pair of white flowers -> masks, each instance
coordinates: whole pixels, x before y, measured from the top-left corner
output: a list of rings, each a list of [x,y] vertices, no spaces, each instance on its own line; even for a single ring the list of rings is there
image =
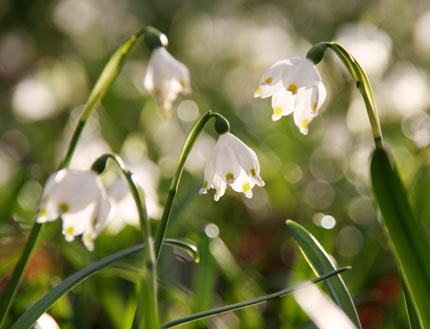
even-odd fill
[[[295,123],[303,134],[308,134],[308,126],[318,112],[326,97],[326,91],[320,75],[312,61],[306,58],[294,57],[276,62],[264,73],[254,94],[255,97],[266,98],[271,96],[273,112],[272,118],[275,122],[282,117],[293,113]],[[163,109],[163,115],[169,116],[172,102],[176,99],[179,93],[186,94],[190,92],[190,75],[186,66],[172,57],[164,47],[159,47],[153,50],[144,79],[144,85],[156,98]]]
[[[91,170],[83,170],[63,169],[51,175],[46,182],[43,192],[36,221],[42,223],[62,219],[62,232],[67,241],[72,241],[78,236],[82,235],[82,241],[89,250],[94,250],[94,240],[108,223],[113,205],[104,188],[97,173]],[[206,194],[209,188],[215,188],[215,200],[218,201],[224,194],[228,183],[236,192],[243,192],[247,198],[252,198],[252,188],[256,185],[263,186],[264,182],[260,176],[260,166],[255,152],[230,133],[226,132],[219,137],[205,171],[204,184],[199,194]],[[130,203],[127,207],[134,207]],[[118,212],[114,213],[119,216]]]
[[[63,233],[67,241],[71,241],[81,234],[86,247],[91,251],[94,247],[94,240],[106,225],[112,206],[96,172],[64,169],[51,175],[46,182],[40,204],[40,210],[36,220],[40,223],[51,221],[61,218],[63,222]],[[264,74],[254,96],[264,98],[272,96],[273,120],[278,120],[283,116],[294,113],[294,121],[303,134],[307,134],[309,124],[326,98],[326,91],[319,74],[311,61],[303,58],[291,58],[274,63]],[[252,197],[252,190],[255,185],[265,186],[260,174],[259,161],[254,151],[229,132],[225,132],[220,135],[205,169],[203,185],[199,193],[206,194],[212,187],[215,191],[214,201],[219,200],[225,193],[228,184],[237,192],[242,192],[248,198]],[[153,51],[144,80],[144,86],[152,92],[163,109],[165,116],[169,115],[172,103],[180,93],[190,93],[190,81],[189,72],[185,65],[173,58],[164,47],[158,47]]]

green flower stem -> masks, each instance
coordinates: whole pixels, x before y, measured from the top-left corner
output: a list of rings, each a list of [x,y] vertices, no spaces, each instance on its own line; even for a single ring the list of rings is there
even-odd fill
[[[143,195],[136,182],[133,173],[128,170],[119,156],[114,154],[104,154],[94,163],[96,164],[100,161],[105,163],[109,159],[114,161],[121,171],[129,186],[130,191],[135,202],[138,212],[141,229],[143,232],[144,243],[146,247],[145,249],[144,266],[140,272],[141,275],[137,285],[138,297],[138,308],[137,313],[140,328],[160,328],[158,312],[157,281],[157,272],[155,262],[154,243],[151,235],[149,219],[147,215],[146,208],[143,201]]]
[[[214,117],[220,121],[225,121],[228,127],[228,121],[223,116],[218,113],[213,111],[209,111],[200,118],[192,128],[185,141],[181,152],[178,161],[176,173],[172,180],[164,209],[157,233],[155,243],[155,249],[156,261],[158,261],[164,237],[167,227],[173,204],[178,188],[179,183],[184,167],[186,161],[192,149],[210,118]]]
[[[101,101],[117,76],[121,70],[126,58],[138,39],[148,31],[149,32],[150,27],[145,27],[130,38],[117,49],[105,66],[96,83],[92,90],[83,110],[73,135],[64,159],[59,169],[68,168],[80,137],[86,123],[91,114]],[[13,272],[12,277],[0,299],[0,328],[2,328],[19,285],[40,232],[42,224],[34,223],[25,245],[21,256]]]
[[[373,93],[370,82],[367,76],[361,66],[352,55],[347,52],[341,45],[335,42],[323,42],[314,46],[309,50],[308,55],[312,56],[322,52],[325,52],[326,48],[330,48],[340,59],[347,69],[356,83],[356,86],[362,95],[366,108],[370,123],[376,148],[383,148],[382,134],[378,115]],[[314,56],[321,60],[323,56]]]
[[[376,148],[383,148],[382,134],[378,115],[373,93],[370,82],[367,76],[361,66],[352,55],[351,55],[339,44],[335,42],[329,42],[327,45],[341,60],[345,65],[355,81],[356,81],[356,86],[362,95],[366,108],[370,123]]]
[[[22,278],[24,272],[27,266],[31,253],[33,249],[39,233],[41,229],[42,225],[36,222],[33,226],[25,245],[20,259],[14,269],[11,279],[8,284],[1,297],[0,302],[0,328],[3,328],[12,302],[16,294],[18,286]]]
[[[191,322],[197,320],[227,312],[239,310],[239,309],[250,306],[255,305],[290,294],[310,284],[315,284],[350,269],[350,267],[343,267],[327,273],[317,278],[295,286],[267,295],[246,301],[216,308],[206,311],[198,313],[179,319],[168,322],[162,325],[162,328],[169,328],[174,327],[178,325]]]

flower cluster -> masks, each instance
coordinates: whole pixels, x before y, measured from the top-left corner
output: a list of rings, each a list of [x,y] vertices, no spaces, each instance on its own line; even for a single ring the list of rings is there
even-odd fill
[[[51,221],[61,218],[63,222],[63,233],[67,241],[71,241],[81,234],[85,246],[91,251],[94,247],[94,240],[105,226],[112,213],[117,217],[125,217],[135,224],[137,220],[131,198],[124,183],[120,180],[109,190],[110,198],[106,193],[96,172],[66,169],[62,169],[49,177],[45,186],[40,204],[40,210],[36,220],[40,223]],[[295,57],[275,62],[263,75],[254,96],[263,98],[272,97],[273,121],[279,120],[283,116],[293,113],[295,123],[303,134],[308,134],[308,125],[317,114],[326,97],[326,90],[313,62],[308,59]],[[215,190],[214,200],[217,201],[224,195],[228,184],[236,191],[243,193],[247,198],[251,198],[253,194],[252,190],[255,185],[264,186],[264,182],[260,175],[260,166],[256,153],[239,139],[230,133],[228,121],[221,119],[221,130],[216,129],[220,135],[205,168],[203,186],[198,193],[206,194],[210,188]],[[172,57],[162,45],[154,47],[144,79],[144,85],[157,99],[158,103],[162,106],[164,115],[169,117],[172,103],[180,93],[190,93],[190,76],[187,67]],[[112,231],[119,231],[124,224],[112,223]],[[158,202],[154,202],[157,215],[149,214],[153,216],[159,216]],[[148,194],[155,194],[155,190]]]
[[[254,94],[255,97],[266,98],[271,96],[273,112],[272,118],[274,121],[278,120],[282,117],[294,113],[294,121],[301,133],[306,135],[308,132],[308,125],[317,114],[326,97],[326,90],[322,82],[321,77],[312,61],[305,58],[294,57],[288,59],[282,60],[275,63],[264,73]]]

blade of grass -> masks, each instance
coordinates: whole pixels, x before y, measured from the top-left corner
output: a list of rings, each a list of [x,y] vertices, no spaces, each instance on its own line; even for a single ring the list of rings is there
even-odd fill
[[[411,301],[414,306],[421,328],[430,329],[430,249],[423,225],[415,218],[408,200],[407,194],[394,165],[385,149],[381,148],[376,150],[372,153],[370,170],[373,192],[381,213],[384,227],[389,239]]]
[[[97,261],[83,269],[75,273],[64,280],[58,285],[49,291],[27,310],[14,324],[10,329],[19,329],[30,328],[44,312],[46,312],[55,302],[69,291],[94,274],[114,262],[144,249],[144,245],[138,245],[123,250]]]
[[[162,328],[169,328],[186,323],[216,315],[232,311],[234,311],[250,306],[259,304],[281,297],[285,296],[294,292],[310,284],[314,284],[321,281],[325,280],[331,277],[349,269],[349,267],[343,267],[330,272],[310,281],[279,291],[275,293],[238,303],[215,308],[202,312],[190,315],[186,317],[171,321],[162,325]]]
[[[430,241],[430,210],[429,193],[422,193],[425,191],[430,191],[430,164],[425,162],[419,169],[414,180],[414,183],[412,191],[412,200],[413,208],[415,212],[417,219],[421,221],[425,229],[426,229],[427,237]]]
[[[336,268],[329,256],[314,236],[299,224],[291,220],[287,220],[286,224],[290,232],[297,242],[301,251],[308,263],[315,273],[317,275],[331,271]],[[356,309],[351,296],[343,280],[340,275],[338,275],[325,282],[335,302],[340,307],[356,326],[357,328],[361,328],[361,326]]]

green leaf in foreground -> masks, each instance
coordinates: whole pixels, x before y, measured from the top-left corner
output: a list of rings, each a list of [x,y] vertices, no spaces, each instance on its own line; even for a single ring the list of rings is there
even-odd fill
[[[238,310],[246,307],[263,303],[292,293],[310,284],[314,284],[327,279],[331,277],[349,269],[349,267],[343,267],[329,272],[322,275],[317,278],[289,288],[267,295],[253,299],[238,303],[219,307],[215,308],[202,312],[194,314],[175,320],[166,323],[162,325],[162,328],[171,328],[182,324],[191,322],[199,319],[203,319],[212,316],[218,315],[224,313]]]
[[[421,328],[430,329],[430,249],[423,225],[415,218],[408,200],[408,196],[395,167],[392,163],[385,149],[379,148],[374,151],[371,158],[371,163],[370,170],[373,192],[381,213],[383,224],[396,259],[400,268],[404,283],[409,294],[409,298],[415,309]],[[428,193],[428,191],[422,191],[422,193]]]
[[[300,225],[292,220],[287,220],[286,224],[289,230],[297,242],[303,255],[317,276],[333,270],[336,268],[327,253],[313,235]],[[361,328],[361,326],[356,309],[350,294],[343,280],[340,275],[338,275],[326,281],[325,282],[336,304],[340,307],[356,326],[357,328]]]
[[[123,250],[102,259],[75,273],[67,278],[58,285],[49,291],[27,310],[14,324],[10,329],[19,329],[30,328],[44,312],[46,312],[56,301],[73,288],[100,270],[116,261],[135,253],[143,250],[144,246],[142,245],[138,245]]]

